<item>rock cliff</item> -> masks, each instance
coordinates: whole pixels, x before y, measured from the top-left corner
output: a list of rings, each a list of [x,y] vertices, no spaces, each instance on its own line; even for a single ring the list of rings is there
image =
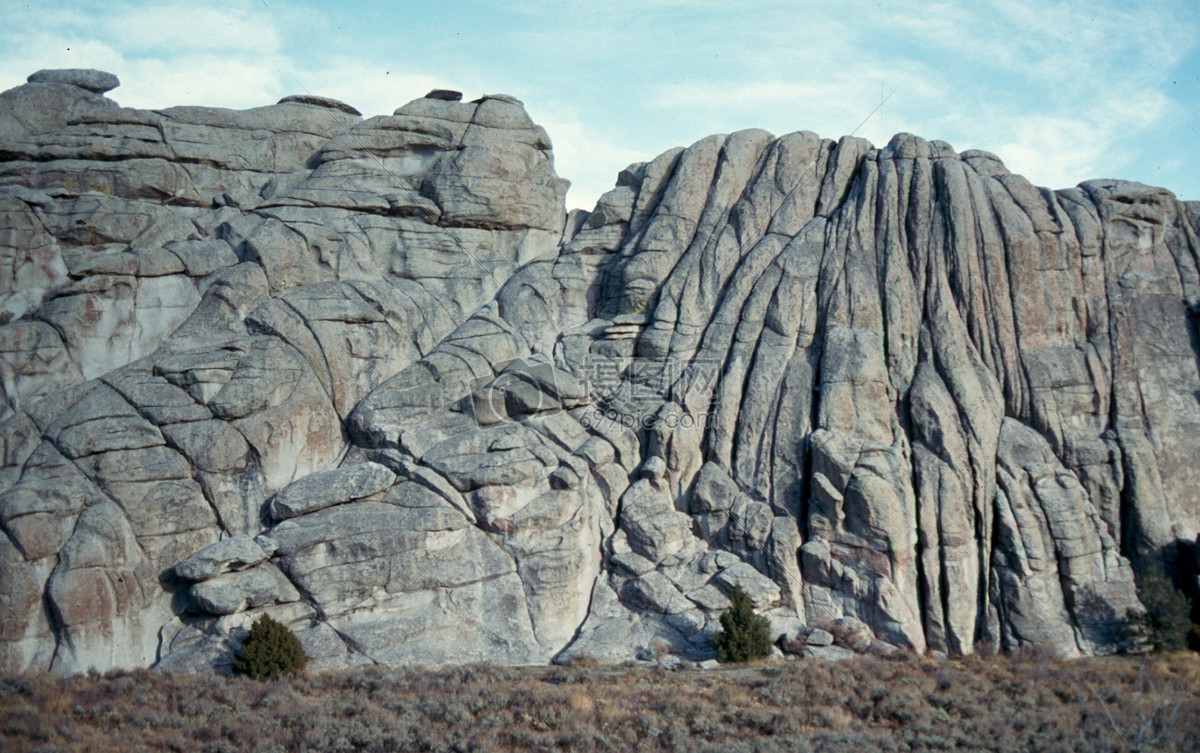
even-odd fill
[[[591,212],[566,212],[548,138],[514,98],[439,91],[372,119],[337,101],[305,94],[252,110],[123,108],[103,95],[119,83],[111,73],[43,70],[0,97],[0,526],[0,670],[225,667],[249,623],[266,611],[294,628],[319,669],[373,662],[540,662],[671,653],[701,659],[732,587],[742,585],[784,639],[812,634],[812,652],[831,634],[855,648],[953,651],[1045,645],[1067,655],[1112,652],[1125,610],[1139,607],[1131,563],[1190,555],[1200,526],[1200,268],[1200,205],[1140,184],[1104,180],[1050,192],[1008,172],[996,156],[901,134],[879,149],[860,139],[747,131],[712,137],[625,169]]]

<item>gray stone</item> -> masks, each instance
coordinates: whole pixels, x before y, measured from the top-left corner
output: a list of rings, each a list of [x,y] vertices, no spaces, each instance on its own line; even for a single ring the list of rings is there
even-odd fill
[[[859,619],[852,617],[840,617],[828,623],[828,631],[833,637],[836,644],[859,653],[866,652],[875,640],[868,625]]]
[[[279,100],[277,104],[295,103],[337,110],[355,116],[362,116],[361,112],[349,105],[331,98],[305,94],[307,95],[289,95]]]
[[[805,639],[806,645],[814,648],[830,646],[834,644],[834,636],[829,632],[820,628],[813,628],[807,635]]]
[[[157,428],[139,417],[123,416],[119,417],[105,417],[81,422],[65,428],[59,433],[57,442],[66,456],[76,459],[102,452],[113,450],[135,450],[164,445],[163,437]]]
[[[293,483],[275,495],[270,504],[271,516],[277,520],[284,520],[335,505],[342,504],[367,497],[383,491],[395,483],[396,475],[383,465],[369,462],[313,473]]]
[[[27,81],[31,83],[44,83],[67,84],[79,87],[100,94],[118,87],[120,83],[116,75],[93,69],[42,69],[28,76]]]
[[[235,473],[246,469],[250,463],[250,449],[243,435],[227,423],[215,420],[199,420],[165,426],[163,431],[172,446],[178,449],[197,469],[208,472]]]
[[[651,571],[627,582],[620,593],[623,602],[636,609],[649,610],[666,614],[673,614],[685,611],[692,605],[665,575],[656,571]]]
[[[631,551],[629,552],[620,552],[614,553],[611,559],[613,563],[626,570],[634,576],[639,576],[649,572],[655,569],[655,563]]]
[[[715,585],[709,584],[687,593],[688,598],[695,602],[699,607],[709,612],[719,612],[729,608],[730,602],[727,596]]]
[[[806,654],[809,658],[825,661],[842,661],[855,658],[857,655],[854,651],[838,646],[814,646],[805,650]]]
[[[772,643],[782,638],[795,635],[804,628],[803,621],[794,609],[787,607],[781,607],[768,610],[762,614],[769,619],[771,627]]]
[[[666,496],[647,481],[642,479],[632,485],[623,496],[621,526],[626,531],[630,544],[636,552],[656,563],[681,551],[690,534],[690,524],[687,516],[675,510]]]
[[[727,474],[713,463],[709,462],[702,467],[697,475],[690,499],[690,511],[694,514],[730,511],[739,490],[737,486]]]
[[[189,276],[202,277],[212,274],[220,269],[235,266],[239,261],[231,246],[225,241],[213,239],[203,240],[191,240],[173,241],[164,247],[179,259]]]
[[[745,562],[739,562],[731,567],[724,569],[714,577],[713,581],[718,584],[728,592],[739,586],[750,598],[756,609],[762,610],[776,604],[780,597],[780,589],[776,584],[749,564]]]
[[[738,556],[730,552],[720,551],[713,551],[705,555],[700,561],[699,565],[702,572],[712,574],[737,564],[740,560]]]
[[[299,593],[291,583],[273,564],[264,563],[248,569],[225,573],[193,585],[189,591],[189,596],[200,611],[216,615],[228,615],[248,609],[280,603],[294,602],[300,599]]]
[[[174,570],[177,576],[186,580],[198,582],[210,580],[228,572],[242,570],[252,567],[266,560],[272,552],[264,549],[258,541],[247,536],[239,534],[223,539],[200,550],[175,566]]]

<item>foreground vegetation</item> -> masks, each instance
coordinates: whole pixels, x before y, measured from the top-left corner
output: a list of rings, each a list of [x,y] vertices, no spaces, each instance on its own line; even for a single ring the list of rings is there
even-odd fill
[[[139,671],[96,677],[61,678],[42,674],[0,678],[0,749],[8,751],[350,751],[686,750],[691,751],[887,751],[956,749],[1058,751],[1200,750],[1200,657],[1193,653],[1056,662],[1043,657],[943,660],[910,657],[866,658],[838,663],[806,661],[732,669],[670,672],[629,667],[511,668],[477,665],[426,671],[371,668],[328,674],[303,673],[263,684],[244,677],[186,676]]]

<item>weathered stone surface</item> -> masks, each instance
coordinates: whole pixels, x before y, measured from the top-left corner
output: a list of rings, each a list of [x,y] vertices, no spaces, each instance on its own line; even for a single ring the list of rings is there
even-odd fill
[[[607,584],[598,581],[592,593],[591,607],[575,641],[554,659],[559,663],[569,663],[582,659],[589,659],[614,662],[635,660],[641,655],[658,655],[660,651],[684,655],[697,659],[715,658],[715,651],[705,652],[688,643],[686,637],[667,622],[664,616],[653,613],[640,614],[621,603],[619,597]]]
[[[351,106],[337,100],[331,98],[307,94],[305,95],[289,95],[279,100],[277,104],[281,104],[294,103],[327,108],[341,111],[350,115],[361,116],[361,112]]]
[[[828,646],[815,646],[805,649],[805,654],[810,658],[825,661],[842,661],[855,658],[858,654],[852,650],[839,646],[830,645]]]
[[[222,671],[254,618],[273,613],[298,630],[321,668],[399,662],[707,659],[729,589],[741,585],[791,648],[834,660],[855,651],[961,652],[1044,645],[1069,656],[1115,651],[1125,610],[1139,607],[1129,562],[1176,561],[1200,536],[1200,412],[1195,319],[1200,307],[1200,206],[1142,184],[1105,180],[1049,192],[1009,172],[995,155],[900,134],[878,150],[862,139],[750,130],[708,138],[625,169],[591,212],[566,212],[548,137],[513,96],[434,91],[386,116],[363,119],[345,103],[306,95],[243,111],[198,107],[134,110],[102,97],[118,80],[98,71],[40,71],[0,100],[0,592],[0,671],[141,666]]]
[[[1120,642],[1120,631],[1126,611],[1134,608],[1132,572],[1075,475],[1063,467],[1055,457],[1046,439],[1025,425],[1007,418],[1001,432],[998,460],[997,531],[1000,547],[993,566],[1000,607],[1012,617],[1001,625],[1001,644],[1008,649],[1026,642],[1039,642],[1065,655],[1100,652]]]
[[[697,514],[718,512],[729,513],[739,492],[736,485],[723,470],[711,462],[705,464],[697,475],[690,502],[690,513]]]
[[[834,637],[830,632],[820,628],[813,628],[808,634],[805,639],[806,645],[812,647],[824,647],[833,645]]]
[[[228,572],[195,584],[188,591],[196,609],[209,614],[218,615],[234,614],[245,610],[274,604],[298,601],[301,595],[277,567],[267,562],[247,569]]]
[[[266,550],[254,539],[242,533],[217,542],[197,552],[175,566],[175,574],[182,579],[196,582],[210,580],[227,572],[242,570],[254,566],[267,559],[273,553]]]
[[[28,561],[25,554],[7,539],[0,539],[0,592],[5,596],[0,601],[0,662],[16,671],[48,666],[52,660],[54,642],[51,619],[44,606],[43,596],[46,583],[54,564],[49,557]]]
[[[741,562],[720,572],[713,580],[728,591],[739,586],[750,598],[756,609],[764,609],[773,605],[779,598],[780,593],[778,586],[747,563]]]
[[[227,421],[242,434],[258,456],[265,487],[277,490],[306,475],[329,465],[344,448],[340,422],[311,367],[295,349],[274,338],[259,337],[254,339],[245,355],[238,360],[232,374],[207,403],[216,418]]]
[[[675,510],[669,497],[646,480],[639,480],[632,485],[622,497],[621,527],[625,531],[634,550],[651,561],[657,563],[681,551],[690,536],[690,522],[687,516]]]
[[[93,69],[42,69],[28,76],[27,81],[31,83],[45,83],[68,84],[101,94],[119,86],[120,82],[116,75]]]
[[[395,474],[387,468],[377,463],[368,462],[310,474],[293,483],[275,495],[270,504],[271,516],[277,520],[284,520],[335,505],[371,496],[385,490],[395,482]]]
[[[46,586],[46,594],[54,621],[70,637],[56,654],[49,669],[66,673],[75,673],[106,666],[147,666],[156,659],[158,627],[171,618],[170,598],[158,585],[156,574],[140,549],[132,527],[121,509],[112,502],[102,501],[86,509],[81,515],[73,533],[59,554],[60,559]]]
[[[685,611],[691,606],[688,601],[666,576],[656,571],[652,571],[635,579],[628,581],[622,590],[622,601],[636,608],[668,614],[673,614]]]

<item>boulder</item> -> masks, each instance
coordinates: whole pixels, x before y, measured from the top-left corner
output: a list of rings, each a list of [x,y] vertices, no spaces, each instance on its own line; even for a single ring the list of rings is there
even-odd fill
[[[722,587],[727,593],[737,587],[741,588],[750,598],[756,610],[762,610],[776,604],[780,597],[780,590],[778,585],[746,562],[740,562],[721,571],[713,578],[713,582]]]
[[[65,84],[76,86],[98,94],[102,94],[119,86],[120,82],[117,76],[113,74],[93,69],[44,69],[31,74],[27,78],[28,83],[42,83]]]
[[[810,658],[825,661],[842,661],[855,658],[858,654],[849,649],[834,645],[828,646],[816,646],[804,649],[806,656]]]
[[[176,575],[185,580],[196,582],[208,581],[226,573],[238,571],[253,567],[266,560],[273,552],[263,548],[259,541],[242,534],[223,539],[200,550],[175,566],[174,570]]]
[[[820,628],[813,628],[805,638],[805,645],[815,648],[830,646],[834,644],[834,637],[830,632]]]
[[[270,513],[275,520],[284,520],[325,508],[372,496],[390,487],[396,480],[395,474],[384,466],[370,461],[363,463],[309,474],[277,493],[270,503]]]
[[[361,112],[347,104],[331,98],[305,94],[307,95],[289,95],[279,100],[277,104],[295,103],[337,110],[353,116],[362,116]]]
[[[197,610],[214,615],[228,615],[254,608],[275,604],[299,601],[301,595],[278,568],[267,562],[250,568],[226,573],[194,584],[187,592]]]

